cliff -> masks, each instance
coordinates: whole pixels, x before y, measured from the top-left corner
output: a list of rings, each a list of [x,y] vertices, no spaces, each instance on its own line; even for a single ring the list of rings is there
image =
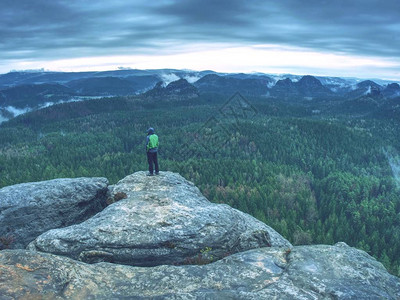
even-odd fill
[[[163,86],[163,82],[158,82],[154,88],[144,93],[143,96],[148,101],[154,100],[159,101],[184,101],[188,99],[197,98],[199,95],[197,88],[191,84],[185,79],[180,79],[172,82],[167,85],[168,86]]]
[[[208,201],[193,184],[175,173],[163,172],[158,176],[147,177],[143,171],[128,176],[113,186],[108,186],[105,178],[93,178],[63,179],[18,185],[0,189],[0,223],[1,235],[14,237],[13,248],[0,251],[0,299],[38,298],[59,299],[150,299],[376,299],[400,299],[400,283],[398,278],[389,274],[382,265],[366,253],[341,243],[334,245],[293,246],[270,227],[248,215],[223,204],[214,204]],[[87,212],[85,217],[79,216],[82,211]],[[106,201],[106,193],[108,206],[104,208]],[[22,249],[28,243],[27,249]]]

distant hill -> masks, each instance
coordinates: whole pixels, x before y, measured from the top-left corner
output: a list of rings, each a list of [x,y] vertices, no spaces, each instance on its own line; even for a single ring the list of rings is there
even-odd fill
[[[17,71],[4,74],[0,74],[0,89],[11,87],[24,84],[32,84],[55,83],[64,84],[71,81],[76,80],[91,78],[112,77],[126,79],[133,77],[150,77],[157,78],[156,82],[160,81],[164,81],[164,77],[173,75],[179,79],[180,78],[193,79],[193,81],[209,74],[213,74],[217,72],[209,70],[197,72],[197,71],[169,69],[144,70],[131,69],[125,70],[117,70],[97,72],[51,72],[45,71],[31,72]]]
[[[160,79],[155,75],[151,75],[129,76],[121,78],[117,77],[85,77],[92,76],[97,72],[67,73],[22,73],[14,72],[0,76],[0,82],[7,83],[10,87],[3,87],[0,91],[0,116],[7,119],[15,114],[11,110],[15,108],[19,109],[30,110],[40,108],[44,106],[52,105],[61,101],[81,100],[105,96],[121,96],[132,95],[144,92],[152,88]],[[11,82],[16,83],[34,81],[45,81],[50,79],[56,81],[52,83],[18,84],[11,84]],[[70,81],[65,81],[72,78],[80,78]],[[56,82],[64,82],[62,84]]]
[[[400,85],[396,83],[392,83],[388,85],[387,85],[383,91],[382,92],[383,95],[388,98],[399,97],[400,97]]]
[[[338,95],[342,95],[348,92],[357,84],[357,80],[353,79],[346,79],[338,77],[323,77],[317,76],[316,78],[320,81],[322,85],[328,88],[334,93]]]
[[[147,91],[154,87],[159,81],[160,79],[155,75],[144,75],[142,76],[129,76],[124,78],[125,80],[130,82],[135,91],[135,93],[142,93]]]
[[[287,97],[294,96],[298,93],[297,88],[294,82],[288,78],[282,80],[278,80],[275,85],[271,90],[272,95],[276,97],[280,96]]]
[[[236,92],[239,92],[245,95],[258,96],[268,95],[268,86],[274,82],[271,78],[264,76],[251,76],[244,74],[240,74],[225,76],[220,76],[216,74],[210,74],[203,77],[193,84],[198,88],[200,92],[208,92],[226,94],[232,94]]]
[[[308,75],[309,76],[303,76],[296,84],[297,87],[300,93],[305,96],[309,97],[328,96],[332,94],[332,91],[330,90],[326,87],[322,85],[320,81],[316,78]]]
[[[18,108],[32,107],[36,107],[41,105],[47,102],[55,102],[68,99],[75,95],[75,91],[63,85],[57,84],[30,84],[28,85],[22,85],[2,90],[0,90],[0,107],[12,106]]]
[[[69,120],[86,116],[105,113],[115,113],[119,111],[126,111],[139,108],[135,103],[125,98],[119,97],[117,98],[107,98],[95,99],[88,101],[83,101],[64,103],[54,105],[37,110],[31,111],[12,119],[8,122],[1,125],[4,126],[14,126],[17,124],[28,126],[42,124],[48,124],[63,120]]]
[[[116,77],[100,77],[96,78],[90,78],[75,80],[67,83],[66,85],[80,95],[89,96],[100,96],[121,95],[125,95],[134,94],[137,90],[130,81]]]
[[[320,81],[316,78],[312,76],[307,75],[302,77],[299,81],[295,82],[288,78],[283,80],[279,80],[271,90],[271,96],[277,98],[281,97],[282,98],[294,100],[300,100],[302,99],[311,100],[315,98],[328,98],[333,96],[334,94],[330,89],[322,85]]]
[[[355,86],[347,93],[345,95],[346,97],[351,98],[357,98],[363,96],[369,95],[375,97],[373,96],[378,96],[381,94],[382,86],[372,81],[368,80],[359,83]]]
[[[175,100],[182,100],[194,98],[197,98],[199,94],[198,90],[195,86],[191,84],[185,79],[180,79],[170,83],[164,87],[162,82],[157,83],[155,87],[144,94],[143,95],[144,98],[154,100],[168,101]]]
[[[363,114],[379,108],[385,100],[400,97],[400,87],[399,83],[381,80],[366,80],[362,81],[356,78],[322,77],[293,75],[289,74],[279,75],[270,75],[262,73],[219,73],[211,70],[199,71],[171,69],[140,70],[136,69],[123,69],[110,71],[94,72],[12,72],[5,74],[0,74],[0,122],[23,112],[36,109],[61,102],[93,99],[100,97],[142,95],[144,99],[157,101],[157,99],[172,101],[190,99],[206,94],[210,97],[214,95],[221,98],[229,99],[234,93],[239,92],[245,97],[269,99],[273,101],[281,101],[306,105],[316,111],[343,111]]]
[[[11,72],[9,73],[0,75],[0,89],[22,85],[32,84],[57,83],[62,84],[72,80],[87,78],[93,76],[97,72]]]

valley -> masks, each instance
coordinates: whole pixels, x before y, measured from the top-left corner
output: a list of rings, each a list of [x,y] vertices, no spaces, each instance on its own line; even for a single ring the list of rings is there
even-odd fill
[[[0,125],[0,187],[20,183],[58,178],[99,176],[108,178],[112,184],[132,173],[146,169],[144,146],[146,128],[153,126],[160,138],[160,169],[176,172],[195,183],[209,200],[215,203],[226,203],[255,217],[275,229],[293,244],[333,244],[340,241],[364,250],[378,259],[395,275],[400,275],[400,202],[398,182],[398,154],[400,150],[398,83],[383,85],[364,82],[344,84],[345,79],[320,80],[312,76],[274,80],[264,75],[239,74],[189,73],[168,70],[169,79],[179,79],[158,84],[163,77],[158,75],[143,93],[123,95],[90,95],[90,100],[57,104],[40,109],[33,108],[47,97],[25,95],[19,107],[23,109],[29,103],[34,103],[31,112],[12,117]],[[69,74],[67,79],[79,80],[75,74]],[[196,81],[184,79],[202,77]]]

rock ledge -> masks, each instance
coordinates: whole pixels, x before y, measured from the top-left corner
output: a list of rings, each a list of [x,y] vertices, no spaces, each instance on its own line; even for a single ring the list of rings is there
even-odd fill
[[[223,204],[214,204],[208,201],[193,184],[177,174],[170,172],[161,172],[159,176],[149,177],[143,172],[137,172],[119,181],[112,189],[111,195],[124,194],[126,198],[111,205],[93,217],[82,223],[63,228],[51,230],[41,235],[28,246],[29,249],[56,254],[91,263],[104,261],[138,266],[175,265],[195,263],[206,254],[207,259],[217,260],[231,254],[251,249],[269,246],[290,248],[291,244],[270,227],[250,216]]]
[[[13,248],[25,248],[27,244],[43,233],[51,229],[72,225],[83,221],[100,211],[106,206],[106,197],[108,182],[107,178],[77,178],[69,179],[57,179],[39,182],[26,183],[9,186],[0,189],[0,236],[12,235],[16,240],[12,245]]]

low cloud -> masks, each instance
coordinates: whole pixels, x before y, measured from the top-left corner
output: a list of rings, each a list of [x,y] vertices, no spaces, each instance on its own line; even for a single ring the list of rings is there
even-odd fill
[[[268,88],[271,88],[275,86],[276,82],[277,81],[271,81],[273,82],[269,82],[267,85]]]
[[[28,112],[32,110],[29,108],[17,108],[12,106],[8,106],[4,108],[6,109],[5,110],[9,112],[15,117],[17,116]]]
[[[191,75],[193,76],[185,76],[184,79],[186,79],[189,83],[193,83],[197,81],[201,78],[201,76],[197,76]]]
[[[54,102],[47,102],[39,105],[39,109],[45,108],[56,104],[62,103],[65,101],[60,101],[56,103]]]
[[[6,122],[7,121],[11,118],[25,113],[31,111],[31,109],[29,108],[23,108],[25,109],[17,108],[12,106],[9,106],[5,107],[0,107],[0,123]]]
[[[18,108],[13,106],[1,107],[0,108],[0,123],[7,121],[11,118],[13,118],[26,113],[36,110],[42,109],[58,104],[73,102],[87,101],[88,100],[99,98],[104,98],[101,96],[95,96],[91,97],[75,97],[68,100],[62,100],[55,102],[46,102],[41,104],[34,108],[29,107],[23,108]]]
[[[367,90],[364,92],[364,95],[370,95],[372,91],[371,88],[371,86],[368,86]]]
[[[9,120],[9,119],[2,116],[1,111],[0,113],[0,124]]]
[[[162,73],[161,78],[163,82],[163,86],[167,86],[170,83],[174,81],[176,81],[180,79],[180,76],[179,78],[176,74],[172,73],[169,73],[171,74],[163,74]]]

